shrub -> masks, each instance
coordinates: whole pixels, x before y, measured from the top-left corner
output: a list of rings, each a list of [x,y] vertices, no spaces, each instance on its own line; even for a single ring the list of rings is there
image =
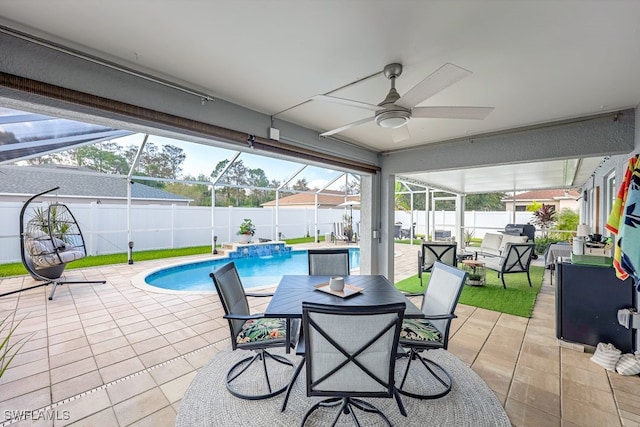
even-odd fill
[[[544,236],[535,239],[535,252],[540,255],[544,253],[549,245],[561,241],[563,241],[563,239],[558,238],[551,236]]]

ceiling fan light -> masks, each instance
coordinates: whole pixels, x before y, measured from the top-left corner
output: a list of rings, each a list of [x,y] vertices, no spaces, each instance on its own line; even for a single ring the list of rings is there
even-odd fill
[[[410,113],[407,111],[386,111],[381,113],[376,116],[376,122],[380,127],[389,129],[393,129],[398,128],[406,124],[410,117]]]

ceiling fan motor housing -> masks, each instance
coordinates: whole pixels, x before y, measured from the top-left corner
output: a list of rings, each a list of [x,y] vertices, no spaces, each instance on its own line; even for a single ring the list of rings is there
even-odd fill
[[[410,111],[396,107],[396,108],[389,110],[383,110],[376,114],[375,120],[378,125],[383,128],[387,128],[391,129],[398,128],[406,124],[409,120],[411,116]]]
[[[384,108],[376,112],[375,119],[376,124],[383,128],[393,129],[398,128],[406,124],[411,117],[411,111],[407,109],[394,104],[401,97],[395,88],[395,79],[402,74],[402,65],[398,63],[386,65],[384,69],[384,75],[391,81],[391,87],[387,95],[383,101],[377,104]]]

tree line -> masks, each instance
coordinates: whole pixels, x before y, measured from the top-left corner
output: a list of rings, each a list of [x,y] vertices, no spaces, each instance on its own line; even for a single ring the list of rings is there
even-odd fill
[[[220,160],[209,175],[202,174],[198,176],[182,175],[186,155],[182,148],[169,144],[159,146],[153,143],[146,143],[136,166],[134,175],[185,181],[203,182],[199,184],[147,180],[140,178],[133,180],[141,183],[192,199],[195,206],[211,206],[210,182],[221,174],[229,163],[228,159]],[[216,189],[216,206],[257,207],[264,203],[275,199],[275,189],[281,185],[280,181],[268,178],[262,168],[248,168],[241,159],[235,161],[217,183],[226,186]],[[133,145],[124,147],[114,142],[102,142],[28,160],[29,164],[62,164],[71,165],[97,172],[112,174],[128,174],[140,147]],[[292,189],[299,191],[309,190],[307,179],[301,178],[292,185]]]
[[[228,159],[220,160],[209,175],[202,174],[198,176],[182,175],[183,167],[186,156],[182,148],[169,144],[159,146],[149,142],[145,146],[136,166],[135,175],[176,180],[202,182],[203,184],[158,181],[139,179],[134,180],[141,183],[192,199],[192,206],[211,206],[211,193],[209,184],[212,178],[217,178],[229,163]],[[217,184],[225,186],[216,189],[216,206],[258,207],[262,204],[275,199],[276,190],[283,183],[276,179],[269,179],[263,169],[247,167],[241,159],[235,161],[227,170]],[[28,160],[29,164],[62,164],[71,165],[102,173],[127,175],[139,149],[137,145],[122,146],[115,142],[102,142],[72,149],[59,153],[42,156]],[[505,193],[470,194],[466,198],[466,210],[486,211],[495,210],[504,210],[503,200]],[[410,210],[410,195],[400,193],[407,190],[398,183],[396,187],[396,210]],[[413,206],[415,210],[425,210],[426,205],[425,194],[419,192],[414,195]],[[435,204],[435,210],[455,210],[455,200],[437,200]],[[297,191],[310,191],[306,178],[300,178],[290,187]],[[345,184],[340,190],[350,194],[359,194],[358,182],[351,182]],[[436,197],[451,196],[450,193],[435,193]],[[3,143],[12,143],[8,135],[3,135],[10,140]]]

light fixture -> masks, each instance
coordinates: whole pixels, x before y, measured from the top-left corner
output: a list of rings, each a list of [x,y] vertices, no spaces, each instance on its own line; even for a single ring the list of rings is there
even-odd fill
[[[401,110],[388,110],[376,115],[375,121],[378,125],[383,128],[392,129],[398,128],[404,125],[410,120],[411,114],[409,111]]]
[[[589,225],[585,224],[579,224],[577,228],[576,237],[585,237],[590,235],[591,234],[590,227]]]
[[[128,264],[130,265],[134,263],[132,255],[132,251],[134,246],[134,242],[133,241],[129,241],[128,244],[128,249],[129,247],[128,254]]]

